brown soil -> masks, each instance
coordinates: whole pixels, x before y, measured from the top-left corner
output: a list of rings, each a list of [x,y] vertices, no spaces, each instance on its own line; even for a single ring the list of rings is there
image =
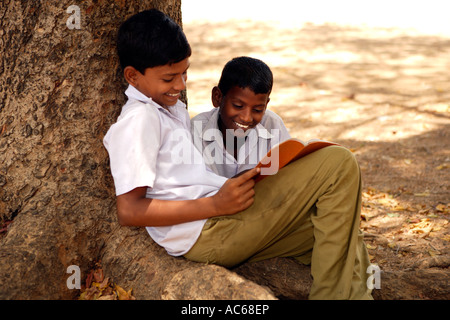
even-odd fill
[[[193,49],[188,85],[189,110],[192,115],[210,108],[210,91],[219,79],[222,66],[234,56],[247,55],[262,59],[271,67],[276,79],[269,107],[283,118],[293,137],[303,139],[320,138],[338,142],[352,150],[360,163],[363,177],[363,206],[361,224],[372,261],[380,266],[381,270],[392,274],[410,271],[432,274],[426,281],[423,290],[405,293],[406,297],[421,299],[449,299],[450,295],[448,283],[450,258],[449,246],[450,110],[450,38],[420,34],[405,30],[305,24],[302,28],[288,28],[266,23],[247,21],[235,21],[223,23],[199,22],[185,24],[184,28]],[[411,290],[406,282],[401,288]]]

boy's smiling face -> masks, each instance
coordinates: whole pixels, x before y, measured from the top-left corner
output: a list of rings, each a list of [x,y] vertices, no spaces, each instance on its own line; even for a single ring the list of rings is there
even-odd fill
[[[125,77],[127,81],[142,93],[160,105],[165,108],[175,105],[180,96],[181,92],[186,88],[187,72],[189,65],[189,57],[179,62],[151,68],[146,68],[144,75],[130,66],[125,68]]]
[[[268,103],[270,99],[268,93],[256,94],[251,89],[233,86],[224,97],[219,88],[214,86],[212,96],[213,105],[220,108],[219,127],[225,137],[226,129],[240,130],[246,131],[254,127],[262,120]]]

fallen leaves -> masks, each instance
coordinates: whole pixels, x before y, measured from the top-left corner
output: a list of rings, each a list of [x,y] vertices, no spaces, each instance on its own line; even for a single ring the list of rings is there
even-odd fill
[[[367,208],[367,210],[364,210],[362,214],[362,218],[367,221],[371,218],[371,214],[367,211],[378,211],[374,209],[383,208],[383,211],[386,211],[387,216],[392,218],[400,216],[397,212],[404,211],[415,211],[415,209],[409,206],[400,203],[396,200],[394,196],[386,192],[382,192],[373,188],[369,187],[366,192],[362,192],[363,207]]]
[[[414,196],[419,197],[429,197],[430,195],[430,193],[427,189],[425,192],[419,193],[414,193]]]
[[[438,204],[436,207],[436,210],[441,213],[443,214],[447,214],[449,213],[450,203],[446,205],[442,204]]]
[[[448,233],[449,219],[447,215],[450,211],[450,203],[441,203],[433,204],[433,197],[429,190],[417,193],[401,188],[393,192],[383,192],[369,186],[362,194],[363,205],[361,226],[365,232],[366,246],[369,251],[369,257],[371,261],[375,261],[380,264],[393,263],[392,256],[402,260],[406,258],[411,259],[446,256],[446,248],[450,239]],[[407,201],[414,196],[413,201]],[[405,199],[401,195],[406,195]]]
[[[90,271],[86,279],[85,286],[81,289],[81,293],[78,300],[135,300],[135,298],[132,294],[132,289],[127,291],[118,285],[110,281],[109,277],[104,277],[103,269],[97,265],[95,269]]]
[[[422,219],[418,219],[410,221],[409,225],[407,227],[408,231],[407,229],[406,233],[410,233],[418,235],[420,237],[424,238],[429,235],[432,230],[433,232],[433,228],[434,224],[431,220],[430,218],[424,218]]]
[[[448,163],[444,163],[434,168],[437,170],[441,170],[446,169],[450,167]]]
[[[368,187],[366,192],[362,193],[363,206],[365,209],[361,217],[367,221],[370,219],[370,214],[366,212],[375,209],[383,209],[387,216],[393,218],[398,217],[400,212],[409,213],[416,213],[420,215],[425,215],[430,218],[435,218],[439,215],[447,215],[450,211],[450,203],[445,204],[439,203],[433,206],[422,204],[414,204],[402,203],[393,195],[386,192],[382,192],[374,188]],[[413,193],[409,191],[399,190],[396,195],[403,193],[411,194],[420,199],[430,197],[430,191],[426,190],[423,192]]]

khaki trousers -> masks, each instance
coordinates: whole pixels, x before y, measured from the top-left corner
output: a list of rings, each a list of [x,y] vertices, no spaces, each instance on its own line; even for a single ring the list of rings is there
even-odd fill
[[[251,207],[234,215],[217,217],[208,219],[197,242],[185,257],[194,261],[232,267],[247,261],[255,261],[277,257],[293,257],[305,264],[311,264],[311,273],[313,281],[309,299],[372,299],[371,293],[366,284],[368,276],[366,272],[369,265],[368,255],[359,228],[361,204],[361,184],[359,167],[352,153],[343,147],[329,146],[298,160],[282,169],[275,175],[269,176],[255,185],[255,201]]]

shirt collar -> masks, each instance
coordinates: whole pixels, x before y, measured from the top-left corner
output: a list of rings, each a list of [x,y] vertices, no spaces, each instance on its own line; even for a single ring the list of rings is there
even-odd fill
[[[211,116],[208,121],[207,121],[205,126],[202,131],[203,133],[210,130],[219,130],[218,124],[219,110],[218,108],[214,108],[211,112],[212,113]],[[205,138],[204,136],[204,140],[209,141],[214,141],[215,139],[215,137],[210,135],[206,135],[212,137],[210,138]]]
[[[149,103],[153,100],[142,93],[132,85],[129,85],[125,92],[128,98],[140,101],[145,103]]]
[[[129,85],[125,92],[125,93],[129,99],[132,99],[140,101],[144,103],[148,103],[153,104],[157,107],[163,110],[167,111],[167,110],[153,100],[152,98],[148,97],[141,92],[133,86]],[[168,108],[175,107],[181,107],[185,108],[186,105],[181,101],[179,99],[176,104]]]
[[[204,128],[203,127],[203,132],[210,129],[215,130],[219,130],[218,125],[219,112],[219,108],[215,108],[211,111],[212,113]],[[257,132],[259,138],[265,139],[269,140],[269,139],[273,138],[273,135],[265,128],[261,122],[263,122],[262,120],[255,128],[250,130]],[[213,141],[215,137],[213,136],[209,139],[205,139],[203,140],[209,141]],[[263,116],[266,117],[266,115]]]

